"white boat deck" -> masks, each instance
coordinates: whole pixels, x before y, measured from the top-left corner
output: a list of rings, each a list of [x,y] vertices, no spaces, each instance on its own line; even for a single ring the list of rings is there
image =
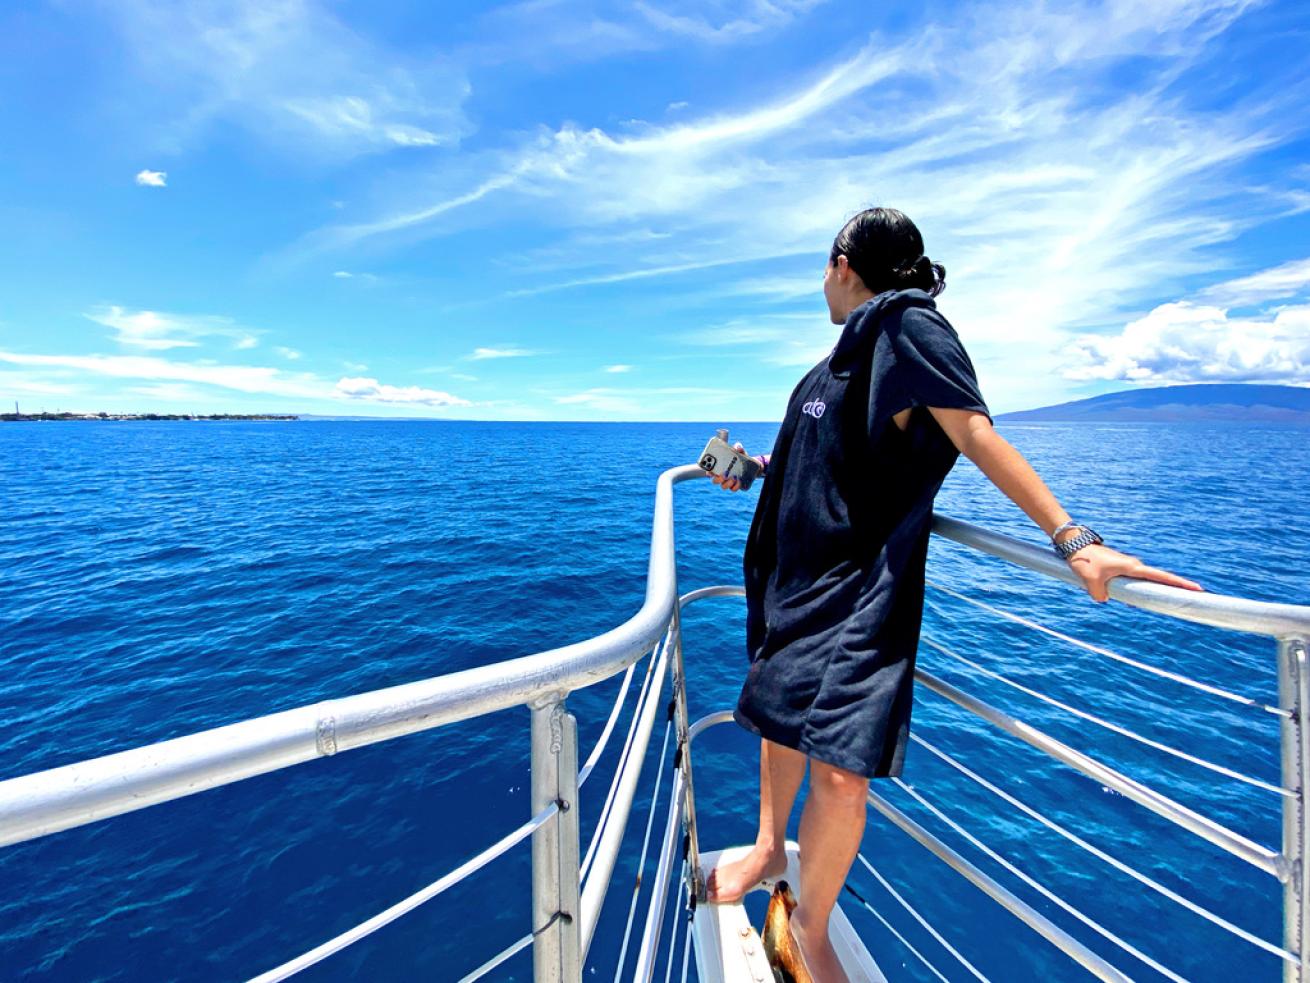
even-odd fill
[[[729,904],[707,904],[699,906],[692,922],[692,930],[697,970],[700,983],[773,983],[774,975],[766,959],[758,926],[752,926],[744,904],[740,902]],[[886,979],[838,904],[833,910],[829,924],[830,937],[851,983],[886,983]],[[753,889],[770,895],[777,880],[786,880],[799,897],[800,881],[797,843],[788,841],[787,846],[788,867],[782,878],[766,880]],[[750,846],[737,846],[721,850],[701,852],[701,869],[707,873],[720,862],[731,862],[749,852]]]

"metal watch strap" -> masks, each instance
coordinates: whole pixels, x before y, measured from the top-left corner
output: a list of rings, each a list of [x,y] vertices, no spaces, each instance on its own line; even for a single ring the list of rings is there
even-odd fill
[[[1103,538],[1088,526],[1077,525],[1072,528],[1082,529],[1078,535],[1066,541],[1052,544],[1056,553],[1066,560],[1078,551],[1090,545],[1099,544],[1104,542]]]

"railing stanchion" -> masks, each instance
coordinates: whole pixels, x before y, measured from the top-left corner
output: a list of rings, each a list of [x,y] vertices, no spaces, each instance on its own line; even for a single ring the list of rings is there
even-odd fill
[[[692,905],[705,900],[705,883],[700,871],[698,834],[693,789],[691,755],[688,735],[690,724],[687,705],[680,614],[680,605],[675,605],[673,616],[673,657],[672,661],[673,689],[679,765],[682,772],[685,801],[685,827],[687,847],[686,854],[688,887]]]
[[[1282,852],[1287,868],[1284,884],[1284,948],[1300,957],[1300,964],[1284,963],[1284,983],[1305,983],[1305,965],[1308,947],[1307,918],[1308,887],[1305,869],[1307,857],[1307,833],[1306,798],[1310,768],[1310,735],[1307,731],[1306,713],[1310,711],[1310,681],[1307,677],[1307,640],[1283,637],[1278,642],[1279,706],[1292,712],[1282,719],[1280,729],[1282,785],[1297,794],[1283,800]]]
[[[568,713],[562,699],[555,698],[531,707],[531,805],[534,815],[555,802],[560,812],[535,832],[532,841],[532,914],[534,983],[581,983],[581,964],[579,886],[579,832],[577,738],[576,719]]]

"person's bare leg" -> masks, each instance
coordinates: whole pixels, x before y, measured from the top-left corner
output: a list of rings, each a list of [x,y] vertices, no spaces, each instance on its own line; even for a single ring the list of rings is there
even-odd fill
[[[855,773],[815,760],[811,762],[810,787],[800,822],[800,886],[797,906],[791,914],[791,928],[806,964],[816,983],[847,983],[847,978],[838,961],[828,935],[829,918],[859,848],[866,820],[868,779]]]
[[[756,844],[747,856],[735,862],[715,867],[708,875],[706,881],[707,900],[712,903],[730,903],[739,899],[764,877],[778,876],[786,870],[785,841],[786,827],[796,795],[805,773],[807,757],[799,751],[762,739],[760,774],[760,814]]]

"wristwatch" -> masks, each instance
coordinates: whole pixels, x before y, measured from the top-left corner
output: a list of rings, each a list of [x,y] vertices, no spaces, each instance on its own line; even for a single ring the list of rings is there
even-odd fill
[[[1055,551],[1060,557],[1067,560],[1075,553],[1089,545],[1100,544],[1104,542],[1103,537],[1088,526],[1070,521],[1057,528],[1052,534],[1052,544]],[[1081,531],[1074,537],[1062,542],[1056,542],[1054,537],[1071,529],[1077,529]]]

